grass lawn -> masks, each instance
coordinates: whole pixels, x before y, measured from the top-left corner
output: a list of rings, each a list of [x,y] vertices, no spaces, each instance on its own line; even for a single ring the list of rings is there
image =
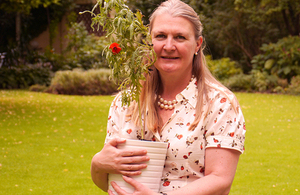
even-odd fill
[[[299,153],[300,149],[299,139],[300,121],[300,97],[294,96],[263,94],[237,94],[240,103],[246,120],[246,129],[247,127],[246,137],[245,152],[241,156],[237,172],[232,189],[231,194],[238,195],[245,194],[249,195],[268,194],[272,195],[279,194],[300,194],[300,157]]]
[[[90,163],[92,156],[102,148],[105,135],[107,115],[108,109],[113,98],[109,96],[62,96],[22,91],[12,91],[0,90],[0,194],[40,194],[105,195],[93,183],[90,176]],[[237,93],[246,121],[247,132],[246,137],[246,152],[241,156],[231,194],[273,194],[299,194],[300,168],[299,164],[300,158],[299,152],[300,148],[298,131],[300,126],[300,97],[293,96]]]

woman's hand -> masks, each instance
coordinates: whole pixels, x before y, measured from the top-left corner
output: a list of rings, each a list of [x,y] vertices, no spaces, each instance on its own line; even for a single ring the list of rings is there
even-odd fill
[[[140,149],[126,150],[121,150],[117,148],[117,145],[126,141],[125,139],[118,138],[114,138],[106,143],[101,151],[94,156],[92,160],[91,167],[91,173],[92,179],[97,186],[106,192],[108,188],[107,178],[108,180],[108,173],[123,174],[121,175],[131,176],[140,175],[142,170],[148,166],[144,163],[150,160],[149,156],[146,156],[147,152],[148,151]]]
[[[148,188],[142,184],[129,177],[125,176],[123,176],[124,181],[126,182],[135,188],[135,190],[133,194],[130,194],[132,195],[157,195],[159,194],[152,191]],[[118,195],[131,195],[128,193],[119,187],[115,182],[111,182],[111,184],[114,189],[118,194]],[[111,195],[116,195],[110,190],[108,190],[108,194]]]
[[[94,170],[109,173],[121,174],[123,175],[130,176],[141,175],[141,169],[148,167],[144,162],[149,161],[149,157],[147,155],[146,157],[147,151],[142,149],[124,150],[117,149],[117,145],[126,141],[125,139],[118,138],[114,138],[106,143],[101,151],[94,156],[92,160],[92,165],[96,169]]]

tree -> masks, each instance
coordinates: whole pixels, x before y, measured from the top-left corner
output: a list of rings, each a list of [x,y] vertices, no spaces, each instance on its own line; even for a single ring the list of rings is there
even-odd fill
[[[51,45],[56,34],[57,26],[65,13],[73,8],[74,6],[73,0],[25,0],[21,1],[17,0],[1,0],[0,5],[0,52],[6,52],[5,62],[4,63],[10,66],[16,65],[27,62],[32,63],[38,55],[34,55],[34,51],[30,50],[29,43],[35,36],[37,36],[49,26],[50,34],[49,38]]]
[[[139,1],[133,0],[127,0],[127,4],[128,3],[130,8],[135,12],[136,10],[140,10],[143,15],[144,15],[143,20],[144,23],[147,24],[149,23],[149,18],[151,14],[154,10],[154,9],[160,5],[160,3],[164,1],[165,0],[137,0]]]
[[[238,15],[244,15],[248,20],[246,29],[251,26],[254,33],[253,36],[249,36],[252,43],[249,44],[248,51],[252,50],[254,55],[248,55],[250,61],[253,57],[253,56],[261,53],[262,51],[258,49],[261,45],[272,42],[275,43],[281,38],[286,37],[292,35],[300,36],[300,1],[290,0],[234,0],[234,9]],[[253,45],[253,42],[259,41],[259,44]],[[249,34],[249,32],[245,32],[245,36]]]
[[[34,8],[38,8],[41,5],[46,8],[47,7],[52,4],[59,4],[59,0],[29,0],[25,1],[13,0],[5,0],[1,3],[0,8],[0,9],[5,11],[6,12],[11,13],[15,13],[16,15],[16,22],[15,20],[16,28],[16,40],[19,44],[20,41],[21,35],[21,14],[29,15],[30,11]]]
[[[47,7],[52,4],[60,4],[60,0],[22,0],[24,1],[16,0],[3,0],[0,6],[0,9],[4,10],[7,12],[18,12],[23,13],[28,15],[33,8],[38,8],[41,4],[43,7]]]
[[[250,14],[237,9],[237,5],[234,0],[182,0],[191,6],[199,15],[204,27],[203,35],[205,39],[207,47],[207,53],[212,55],[213,59],[219,59],[223,57],[228,57],[238,62],[243,66],[243,70],[247,72],[251,70],[251,59],[260,52],[259,48],[263,43],[275,41],[278,36],[277,36],[276,32],[274,36],[274,27],[261,21],[257,22],[250,19]],[[133,9],[140,9],[145,16],[145,20],[148,21],[149,16],[155,8],[160,4],[161,0],[155,0],[137,1],[129,0],[128,2]]]
[[[245,73],[252,69],[251,61],[254,56],[262,52],[260,48],[262,44],[273,42],[277,42],[281,38],[291,35],[299,35],[300,3],[299,1],[289,0],[198,0],[191,0],[186,2],[188,3],[200,14],[202,22],[204,26],[204,35],[208,48],[214,59],[225,57],[229,57],[233,60],[238,61],[242,66]]]
[[[266,23],[272,23],[276,24],[278,28],[286,34],[292,36],[299,35],[300,31],[300,1],[290,0],[259,0],[261,1],[253,0],[235,0],[236,9],[240,12],[248,13],[253,21],[253,22],[258,21],[262,21]]]
[[[252,67],[250,62],[253,56],[259,53],[259,48],[263,42],[262,38],[266,31],[262,24],[254,24],[247,19],[247,14],[242,13],[237,11],[235,8],[234,0],[183,0],[187,3],[200,15],[200,19],[204,27],[203,35],[205,39],[206,46],[206,52],[211,55],[212,55],[213,59],[219,59],[224,57],[228,57],[242,64],[245,72],[249,71]]]

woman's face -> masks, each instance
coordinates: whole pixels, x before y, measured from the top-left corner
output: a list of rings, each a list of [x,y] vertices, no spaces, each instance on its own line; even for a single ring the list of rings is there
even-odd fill
[[[176,76],[183,75],[190,75],[192,70],[192,66],[194,55],[200,49],[202,42],[202,37],[196,40],[193,26],[188,20],[182,17],[172,17],[170,14],[167,13],[156,16],[153,22],[151,34],[153,46],[155,51],[157,55],[157,60],[154,65],[163,76],[167,74]]]

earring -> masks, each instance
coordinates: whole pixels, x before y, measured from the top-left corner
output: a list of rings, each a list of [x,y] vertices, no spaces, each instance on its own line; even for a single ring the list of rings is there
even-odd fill
[[[197,57],[198,53],[198,52],[196,52],[195,54]]]

